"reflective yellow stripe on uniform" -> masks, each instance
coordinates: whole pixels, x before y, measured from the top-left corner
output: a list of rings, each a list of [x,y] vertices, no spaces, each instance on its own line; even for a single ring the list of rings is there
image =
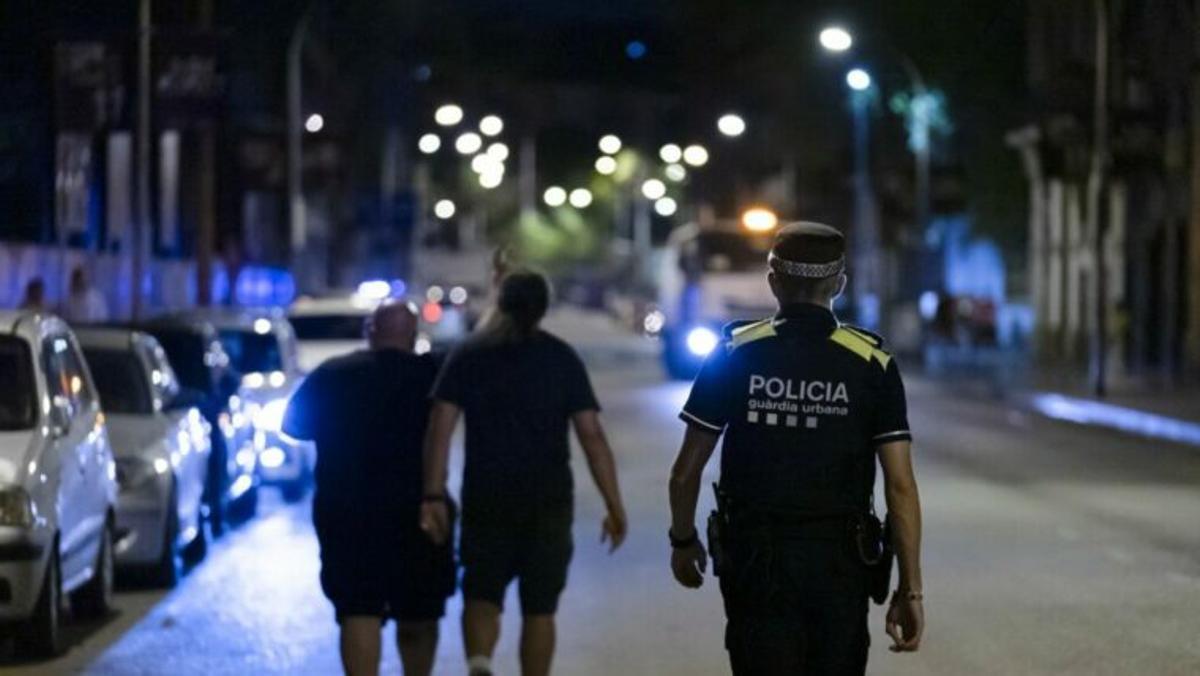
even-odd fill
[[[773,319],[766,319],[761,321],[746,325],[733,330],[730,340],[727,344],[727,348],[731,351],[748,343],[766,338],[775,336],[776,332]]]
[[[876,342],[871,338],[851,329],[844,327],[839,327],[830,336],[830,340],[853,352],[864,360],[870,362],[873,358],[886,370],[892,356],[878,348]]]

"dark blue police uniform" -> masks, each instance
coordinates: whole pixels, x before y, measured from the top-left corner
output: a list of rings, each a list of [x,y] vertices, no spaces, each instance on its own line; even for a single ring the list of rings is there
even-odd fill
[[[728,619],[726,641],[735,674],[863,674],[870,640],[867,629],[868,591],[866,569],[851,542],[851,519],[871,511],[877,445],[910,438],[903,385],[895,360],[884,350],[879,336],[839,323],[829,309],[813,304],[786,305],[775,318],[727,327],[722,345],[707,360],[680,415],[687,423],[723,436],[720,486],[727,537],[722,545],[725,560],[718,573]]]

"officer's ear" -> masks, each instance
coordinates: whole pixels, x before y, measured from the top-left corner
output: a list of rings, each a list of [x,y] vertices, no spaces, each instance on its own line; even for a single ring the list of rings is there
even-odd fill
[[[772,293],[778,300],[781,296],[781,291],[779,287],[778,279],[775,272],[773,271],[768,271],[768,283]]]

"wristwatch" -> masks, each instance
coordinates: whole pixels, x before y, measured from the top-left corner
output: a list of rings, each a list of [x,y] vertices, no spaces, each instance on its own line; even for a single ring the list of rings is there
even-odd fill
[[[672,548],[677,549],[685,549],[693,546],[699,542],[698,532],[694,527],[692,533],[689,537],[682,539],[677,539],[669,527],[668,532],[668,537]]]

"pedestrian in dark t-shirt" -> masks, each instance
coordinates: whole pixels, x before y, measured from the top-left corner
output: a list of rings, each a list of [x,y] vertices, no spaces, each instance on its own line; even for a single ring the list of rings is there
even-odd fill
[[[613,551],[623,542],[627,527],[613,456],[598,418],[599,407],[581,360],[568,344],[537,327],[547,308],[549,292],[547,281],[536,273],[515,272],[502,281],[494,320],[449,356],[434,387],[431,417],[425,448],[425,493],[421,510],[421,525],[437,543],[446,542],[451,532],[445,482],[451,437],[461,411],[466,423],[466,457],[462,487],[463,527],[460,550],[463,565],[464,641],[471,674],[490,674],[505,589],[516,578],[524,618],[520,654],[524,676],[548,674],[556,640],[554,617],[572,553],[573,494],[568,427],[573,424],[595,482],[608,508],[601,535]]]
[[[284,431],[295,438],[314,440],[318,450],[313,518],[321,550],[321,585],[333,605],[341,628],[341,654],[347,674],[378,674],[381,624],[391,617],[397,620],[397,638],[405,675],[431,673],[445,602],[455,587],[455,571],[451,547],[434,545],[416,526],[423,480],[421,446],[429,413],[428,393],[438,369],[432,357],[413,355],[417,324],[416,309],[400,303],[382,305],[367,322],[369,349],[326,362],[310,375],[291,400],[284,421]]]

